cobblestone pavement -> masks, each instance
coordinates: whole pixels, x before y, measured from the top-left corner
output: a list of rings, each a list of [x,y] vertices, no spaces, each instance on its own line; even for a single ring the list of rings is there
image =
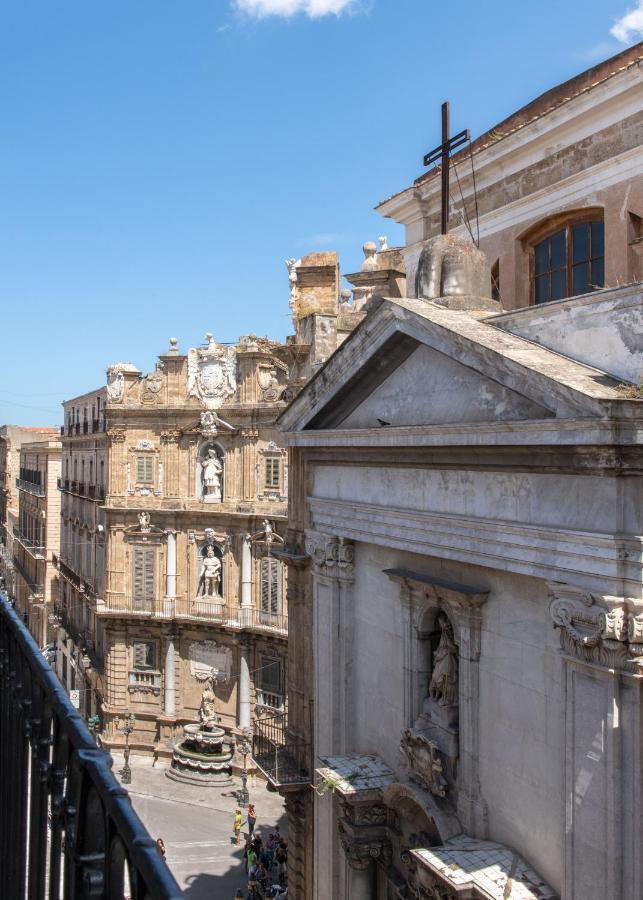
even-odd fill
[[[238,887],[246,892],[247,882],[242,853],[244,840],[238,846],[232,843],[232,823],[237,804],[234,793],[240,786],[240,778],[233,785],[220,789],[181,784],[165,777],[166,764],[163,760],[152,766],[151,760],[132,756],[130,760],[133,780],[128,787],[133,806],[154,839],[161,837],[165,843],[168,866],[189,900],[232,900]],[[282,797],[266,790],[265,783],[258,778],[255,786],[249,785],[250,799],[255,805],[258,817],[256,829],[265,839],[277,824],[283,837],[287,837],[287,826]],[[120,782],[120,770],[123,764],[122,757],[114,756],[114,772]]]

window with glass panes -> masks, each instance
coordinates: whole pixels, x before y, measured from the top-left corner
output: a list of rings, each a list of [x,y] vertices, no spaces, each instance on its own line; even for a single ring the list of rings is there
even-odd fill
[[[154,457],[150,454],[146,454],[144,455],[138,455],[136,459],[136,482],[142,484],[152,484],[154,479]]]
[[[261,561],[260,565],[261,583],[261,609],[263,613],[274,614],[279,613],[281,602],[281,565],[279,561],[271,557],[264,557]]]
[[[572,222],[535,244],[533,250],[533,294],[535,303],[542,303],[591,292],[604,286],[604,225],[602,221],[589,221],[587,222]]]
[[[267,457],[265,461],[265,486],[268,488],[278,489],[280,486],[280,463],[281,461],[279,457]]]

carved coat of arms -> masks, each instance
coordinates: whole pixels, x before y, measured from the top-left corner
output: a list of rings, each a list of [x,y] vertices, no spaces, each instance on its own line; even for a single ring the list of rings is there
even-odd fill
[[[234,347],[226,347],[215,342],[212,334],[208,333],[206,337],[208,343],[206,348],[191,348],[188,352],[188,394],[199,398],[208,409],[216,409],[235,392],[237,384],[237,362]]]

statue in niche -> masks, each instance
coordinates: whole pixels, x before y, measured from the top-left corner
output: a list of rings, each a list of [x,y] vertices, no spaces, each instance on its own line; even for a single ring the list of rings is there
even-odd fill
[[[210,545],[207,549],[203,564],[202,585],[202,595],[210,597],[215,596],[220,596],[219,588],[221,579],[221,562],[215,553],[214,548]]]
[[[441,631],[440,641],[433,657],[433,667],[429,687],[429,697],[441,706],[452,706],[458,703],[458,648],[454,640],[451,624],[447,616],[440,614],[437,621]]]
[[[221,488],[221,478],[223,470],[223,466],[215,449],[211,447],[207,449],[207,456],[201,461],[204,491],[204,497],[209,500],[214,501],[219,501],[222,499]]]
[[[202,695],[199,711],[199,719],[203,730],[211,730],[217,725],[219,718],[216,712],[215,705],[216,697],[213,690],[212,685],[213,678],[217,676],[213,672],[207,683]]]

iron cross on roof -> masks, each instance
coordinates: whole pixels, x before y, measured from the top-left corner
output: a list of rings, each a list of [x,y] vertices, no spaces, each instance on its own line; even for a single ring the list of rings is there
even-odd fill
[[[447,234],[448,228],[449,190],[450,154],[470,139],[469,130],[465,129],[453,137],[449,137],[449,102],[444,102],[441,107],[442,115],[442,143],[433,150],[424,156],[423,164],[428,167],[441,159],[441,234]]]

